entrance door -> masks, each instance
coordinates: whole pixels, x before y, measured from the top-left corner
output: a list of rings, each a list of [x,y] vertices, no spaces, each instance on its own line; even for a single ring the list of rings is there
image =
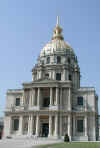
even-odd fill
[[[47,123],[43,123],[42,126],[42,136],[44,137],[48,137],[49,129],[49,124]]]

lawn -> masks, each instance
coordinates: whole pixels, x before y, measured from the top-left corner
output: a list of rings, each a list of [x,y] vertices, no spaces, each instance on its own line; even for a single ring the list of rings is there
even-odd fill
[[[37,148],[100,148],[100,142],[72,142],[70,143],[63,143],[51,144],[38,146]]]

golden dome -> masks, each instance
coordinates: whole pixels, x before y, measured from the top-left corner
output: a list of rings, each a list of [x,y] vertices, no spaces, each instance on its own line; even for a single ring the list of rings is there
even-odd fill
[[[57,16],[57,23],[55,28],[54,28],[52,40],[48,43],[45,45],[40,54],[40,56],[49,55],[51,54],[62,53],[62,52],[67,53],[67,52],[71,54],[74,54],[74,52],[72,48],[69,44],[64,41],[64,37],[62,35],[62,29],[59,25],[59,21]]]

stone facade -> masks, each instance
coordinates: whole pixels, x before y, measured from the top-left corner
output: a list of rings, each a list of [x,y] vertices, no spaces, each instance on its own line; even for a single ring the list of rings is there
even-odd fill
[[[55,27],[52,39],[42,50],[39,57],[38,56],[37,64],[33,67],[32,72],[32,82],[23,83],[23,89],[17,90],[8,90],[7,95],[5,112],[4,129],[4,136],[23,135],[27,135],[31,136],[33,135],[38,137],[59,138],[63,138],[66,133],[67,133],[71,141],[93,141],[98,140],[99,135],[98,130],[98,97],[93,87],[80,87],[80,69],[78,63],[77,57],[74,52],[71,46],[66,43],[62,35],[62,30],[57,21],[56,27]]]

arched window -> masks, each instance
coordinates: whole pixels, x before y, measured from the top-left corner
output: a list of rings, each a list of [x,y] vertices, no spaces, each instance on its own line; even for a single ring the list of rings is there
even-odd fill
[[[47,59],[46,63],[49,64],[50,62],[50,57],[47,57]]]

